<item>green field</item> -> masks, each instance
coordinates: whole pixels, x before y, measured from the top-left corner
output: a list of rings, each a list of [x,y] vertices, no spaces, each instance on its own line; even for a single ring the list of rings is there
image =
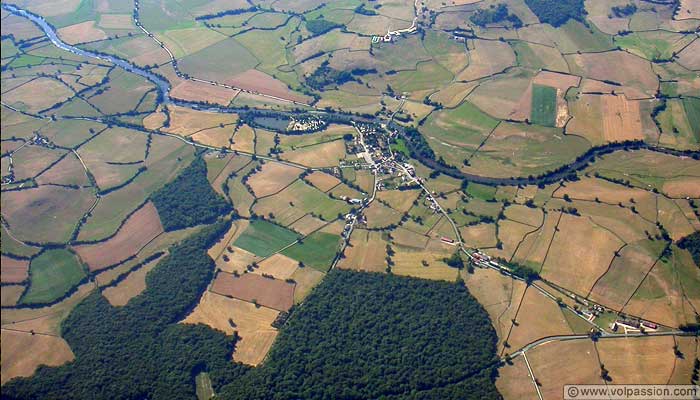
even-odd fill
[[[548,86],[538,85],[533,85],[532,92],[532,99],[531,122],[539,125],[550,126],[554,126],[556,117],[556,89]]]
[[[305,238],[302,243],[293,246],[283,251],[282,254],[294,259],[302,262],[306,265],[324,272],[328,270],[338,250],[339,236],[321,232],[316,232]]]
[[[29,273],[30,275],[30,284],[28,290],[21,300],[22,304],[45,303],[49,303],[59,298],[80,282],[86,274],[83,268],[73,253],[65,249],[52,249],[44,252],[31,261]]]
[[[700,141],[700,99],[692,98],[684,98],[682,102],[687,118],[689,124],[696,140]]]
[[[263,220],[254,220],[238,239],[233,244],[258,256],[263,257],[267,257],[271,255],[275,252],[292,243],[297,239],[297,234],[285,228]]]
[[[469,183],[469,184],[465,192],[472,197],[488,201],[494,199],[495,194],[497,190],[497,188],[491,186],[475,183]]]

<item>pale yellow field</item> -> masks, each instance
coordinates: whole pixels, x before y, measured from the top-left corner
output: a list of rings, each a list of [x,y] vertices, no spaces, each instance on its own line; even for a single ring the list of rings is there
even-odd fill
[[[280,313],[278,311],[263,307],[257,307],[250,303],[206,291],[195,309],[181,322],[193,324],[202,323],[230,335],[236,330],[241,339],[237,342],[233,357],[234,361],[254,366],[260,363],[266,355],[275,339],[278,331],[270,325]]]
[[[399,275],[410,276],[418,278],[440,280],[453,281],[457,278],[459,270],[448,266],[441,259],[451,256],[450,252],[412,251],[401,248],[395,247],[396,254],[392,258],[395,264],[392,268],[392,273]],[[429,266],[424,266],[422,261],[426,261]]]
[[[146,275],[157,265],[160,260],[160,258],[148,263],[141,267],[137,270],[132,272],[123,280],[116,285],[103,290],[102,294],[109,302],[113,306],[123,306],[127,304],[129,300],[138,295],[146,289]]]
[[[170,114],[170,127],[163,129],[167,132],[185,136],[189,136],[201,131],[209,129],[216,130],[221,130],[230,134],[234,125],[238,119],[238,115],[232,114],[205,112],[172,105],[168,106]]]
[[[346,157],[345,146],[343,140],[336,140],[334,141],[306,147],[292,151],[285,151],[281,156],[283,159],[309,167],[325,167],[338,165],[339,161]]]
[[[600,376],[600,370],[594,344],[589,340],[579,340],[580,341],[546,343],[528,352],[527,356],[535,376],[542,386],[540,388],[544,399],[561,399],[563,394],[563,384],[604,384]]]
[[[334,176],[324,172],[319,171],[315,171],[308,175],[304,178],[321,191],[326,192],[341,183],[339,179]]]
[[[294,273],[298,267],[299,262],[281,254],[275,254],[259,262],[259,267],[252,272],[262,275],[271,275],[277,279],[284,280],[290,278]]]
[[[468,246],[478,248],[494,247],[497,243],[496,232],[496,225],[494,224],[480,223],[482,224],[460,227],[460,233],[464,241]]]
[[[576,293],[585,295],[589,291],[593,284],[607,269],[615,251],[619,249],[623,244],[620,240],[607,230],[596,226],[586,218],[564,214],[559,224],[559,230],[555,235],[541,273],[542,277],[560,286],[565,287]]]
[[[532,287],[528,287],[524,295],[515,319],[518,326],[513,326],[507,342],[511,346],[504,351],[511,352],[521,348],[527,344],[544,337],[556,335],[562,335],[573,334],[567,323],[558,304],[541,293]]]
[[[470,292],[487,311],[498,336],[498,350],[501,351],[503,343],[507,336],[512,325],[512,320],[515,316],[519,305],[525,291],[526,286],[524,282],[512,279],[492,269],[486,269],[476,268],[473,274],[465,274],[465,283]]]
[[[296,283],[294,294],[294,303],[297,304],[304,300],[314,287],[319,284],[325,275],[325,274],[313,268],[307,267],[299,268],[293,273],[291,277]]]
[[[614,384],[637,384],[655,382],[666,383],[673,372],[676,357],[673,350],[674,338],[669,336],[667,337],[649,337],[631,338],[616,340],[601,340],[596,344],[601,362],[609,372]],[[638,362],[641,358],[645,362]]]
[[[234,150],[250,153],[254,153],[254,145],[255,131],[250,126],[246,125],[241,125],[235,133],[233,137],[234,142],[230,147]]]
[[[338,268],[345,269],[349,269],[365,271],[384,272],[387,266],[385,258],[387,256],[386,249],[387,242],[382,239],[380,232],[355,229],[352,234],[350,240],[351,246],[347,247],[344,253],[345,257],[340,260],[338,264]]]

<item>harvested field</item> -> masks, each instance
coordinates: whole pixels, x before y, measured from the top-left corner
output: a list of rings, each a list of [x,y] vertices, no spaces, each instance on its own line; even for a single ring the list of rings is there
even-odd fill
[[[135,29],[136,27],[133,22],[132,15],[128,14],[101,14],[98,23],[99,27],[106,29],[118,29],[120,30]]]
[[[38,146],[26,146],[19,150],[12,153],[12,157],[15,180],[22,180],[35,177],[65,154],[65,150],[55,149],[50,149]]]
[[[602,53],[591,53],[568,55],[567,59],[572,66],[572,73],[577,75],[602,81],[607,80],[621,84],[624,88],[618,88],[615,92],[624,92],[628,99],[634,99],[647,98],[653,96],[658,84],[649,62],[641,58],[622,51],[613,51]]]
[[[159,263],[162,258],[158,258],[142,266],[137,270],[132,272],[123,280],[115,286],[107,288],[102,291],[102,295],[107,299],[112,306],[124,306],[133,298],[143,292],[146,288],[146,275]]]
[[[496,224],[484,223],[480,223],[482,224],[466,226],[460,228],[460,233],[465,243],[470,247],[483,248],[494,247],[497,245],[496,228]]]
[[[355,229],[350,238],[351,246],[348,246],[345,251],[345,257],[340,260],[337,267],[343,269],[350,269],[374,272],[384,272],[387,266],[386,258],[387,254],[386,249],[387,242],[383,241],[381,232]]]
[[[646,241],[627,246],[620,251],[620,256],[615,258],[606,272],[595,284],[591,290],[589,298],[598,303],[617,310],[622,309],[655,264],[662,250],[660,244]]]
[[[617,340],[600,340],[596,345],[601,363],[605,365],[614,384],[639,384],[653,382],[667,382],[673,372],[676,357],[673,350],[674,338],[670,337],[651,337],[629,338]],[[641,357],[645,358],[645,363],[634,362]]]
[[[225,252],[227,247],[238,238],[249,225],[249,221],[244,219],[237,219],[231,222],[231,226],[227,232],[221,240],[210,247],[208,251],[209,256],[215,261],[219,259]]]
[[[282,311],[286,311],[293,306],[294,284],[275,279],[266,278],[256,274],[245,273],[239,277],[223,272],[219,272],[216,277],[210,289],[216,293],[246,301],[258,304],[262,306]]]
[[[461,83],[457,82],[452,84],[445,88],[431,95],[430,98],[433,101],[441,104],[445,107],[455,107],[459,105],[471,92],[478,84],[474,82],[470,83]]]
[[[541,384],[540,390],[544,399],[557,399],[562,398],[564,384],[604,384],[600,376],[600,369],[594,345],[590,340],[581,340],[579,341],[549,343],[538,347],[528,352],[527,355],[535,376]]]
[[[277,334],[277,330],[270,325],[278,317],[279,311],[263,307],[257,307],[250,303],[220,295],[207,290],[202,296],[199,303],[191,313],[180,323],[193,324],[201,323],[230,335],[237,331],[240,338],[236,345],[233,357],[234,361],[254,366],[260,363],[269,350]]]
[[[303,235],[307,235],[319,229],[328,223],[319,219],[307,213],[306,215],[292,224],[288,228],[300,233]]]
[[[21,285],[3,285],[0,294],[1,299],[0,304],[3,307],[8,307],[15,306],[25,289],[25,287]]]
[[[230,273],[243,273],[255,262],[259,262],[261,258],[250,252],[235,246],[231,246],[232,252],[225,251],[227,260],[222,256],[216,260],[216,265],[218,269]]]
[[[319,171],[315,171],[305,177],[305,179],[308,181],[314,186],[325,193],[342,182],[334,176],[324,172]]]
[[[511,332],[507,339],[510,349],[519,349],[525,345],[536,340],[548,336],[573,334],[558,304],[535,289],[530,285],[526,290],[518,309],[517,314],[515,318],[517,325],[513,325]]]
[[[680,0],[680,6],[676,14],[675,19],[681,20],[686,19],[700,19],[700,5],[697,1],[689,0]]]
[[[625,95],[616,96],[608,95],[601,97],[602,101],[602,109],[604,110],[603,127],[603,133],[606,141],[611,141],[640,140],[644,139],[643,129],[639,106],[639,102],[632,102],[628,101]]]
[[[68,315],[73,309],[79,303],[95,289],[95,284],[88,282],[78,287],[75,293],[66,299],[49,307],[3,309],[1,314],[2,324],[2,328],[14,331],[31,332],[56,336],[60,335],[60,324]],[[6,291],[4,286],[2,292]]]
[[[299,268],[292,274],[291,278],[296,282],[294,294],[294,303],[297,304],[304,300],[314,287],[319,284],[325,275],[324,273],[312,268]]]
[[[63,84],[54,79],[43,77],[39,77],[15,89],[3,93],[4,98],[9,99],[8,104],[23,111],[37,112],[50,107],[57,103],[65,101],[73,95],[73,92]]]
[[[9,229],[18,239],[36,242],[64,242],[68,240],[75,226],[79,220],[94,202],[94,195],[90,190],[84,189],[78,190],[55,186],[40,186],[40,187],[17,191],[7,192],[2,195],[2,215],[9,225]]]
[[[662,191],[669,196],[675,198],[693,198],[697,199],[700,198],[700,177],[683,177],[681,178],[673,179],[665,182],[662,187]]]
[[[372,228],[384,228],[393,225],[398,225],[403,215],[397,211],[378,202],[372,202],[363,212],[363,213],[367,220],[367,227]]]
[[[307,214],[312,213],[319,218],[328,221],[336,220],[339,214],[343,215],[347,213],[351,206],[347,202],[340,200],[332,199],[327,195],[310,185],[301,180],[298,180],[276,195],[260,199],[253,208],[254,212],[260,215],[264,215],[274,220],[278,223],[287,226],[298,220]]]
[[[469,49],[469,66],[457,76],[457,80],[473,80],[500,72],[510,66],[514,65],[516,60],[515,54],[511,48],[507,43],[495,41],[478,40],[474,40]]]
[[[346,152],[343,140],[335,140],[330,142],[315,145],[297,149],[293,151],[286,151],[280,156],[284,159],[299,164],[310,167],[326,167],[338,165],[339,161],[346,158]]]
[[[299,266],[299,262],[282,254],[275,254],[265,259],[259,263],[259,267],[251,272],[262,275],[270,275],[279,280],[285,280],[291,277]]]
[[[532,208],[522,205],[514,204],[504,209],[504,213],[507,218],[517,222],[535,227],[539,227],[543,221],[544,215],[541,209],[537,208]]]
[[[211,85],[205,83],[188,80],[184,80],[173,87],[170,94],[172,97],[185,100],[196,101],[206,101],[220,105],[227,106],[240,91],[229,89],[223,87]]]
[[[8,283],[20,283],[25,281],[28,276],[29,260],[23,260],[12,258],[2,255],[0,258],[1,281],[3,284]]]
[[[189,136],[196,133],[207,130],[222,130],[231,133],[233,129],[233,125],[238,120],[238,116],[234,114],[219,113],[199,111],[177,106],[171,105],[168,106],[170,115],[170,126],[164,130],[167,132],[183,136]]]
[[[516,399],[529,399],[534,400],[538,398],[536,390],[529,373],[526,363],[521,356],[512,361],[512,365],[506,364],[498,369],[498,377],[495,383],[499,392],[505,400]]]
[[[397,247],[393,249],[397,252],[392,256],[392,260],[395,264],[392,267],[392,273],[399,275],[410,276],[418,278],[439,280],[454,281],[459,273],[458,269],[447,266],[442,260],[451,255],[451,252],[445,251],[412,251]],[[428,265],[423,265],[424,260]]]
[[[402,246],[410,248],[420,249],[424,249],[427,245],[430,238],[427,236],[410,230],[400,226],[395,229],[391,231],[391,237],[392,243]]]
[[[255,149],[254,147],[256,134],[254,129],[247,125],[241,125],[235,132],[233,136],[233,143],[230,147],[234,150],[249,153],[255,153]]]
[[[673,327],[694,322],[697,316],[696,310],[700,300],[700,291],[696,283],[700,281],[700,272],[692,260],[690,254],[672,246],[672,255],[666,259],[660,260],[646,277],[624,308],[624,312],[639,316],[644,319]]]
[[[83,186],[89,184],[89,182],[82,165],[75,155],[71,153],[66,156],[52,167],[44,172],[36,178],[37,183],[40,185],[49,183],[63,185],[74,185]]]
[[[232,86],[246,90],[272,96],[291,101],[305,103],[309,101],[307,97],[299,93],[294,92],[288,88],[285,83],[263,72],[253,69],[249,69],[244,72],[236,75],[228,79],[223,80],[223,82]]]
[[[137,253],[148,243],[164,231],[157,211],[152,202],[149,202],[129,217],[113,238],[94,244],[75,246],[76,251],[84,262],[88,264],[90,271],[97,271],[118,263]]]
[[[401,212],[406,212],[413,206],[413,202],[418,198],[421,193],[421,190],[385,190],[377,193],[377,199],[387,203],[395,210]]]
[[[247,182],[251,187],[256,197],[262,197],[271,195],[278,192],[296,180],[303,171],[301,169],[274,162],[267,162],[262,166],[261,170],[250,177]]]
[[[478,268],[471,274],[466,274],[465,279],[466,285],[470,292],[488,312],[491,322],[495,329],[499,339],[497,347],[501,351],[503,343],[506,339],[512,325],[512,320],[515,316],[526,289],[525,283],[511,278],[491,269],[482,269]]]
[[[74,45],[80,43],[82,43],[103,40],[107,38],[107,34],[103,31],[95,26],[95,21],[86,21],[84,22],[58,29],[58,34],[66,43]]]
[[[541,271],[543,277],[558,285],[566,288],[580,295],[588,293],[594,283],[608,268],[614,254],[623,244],[620,240],[607,230],[599,227],[585,218],[564,214],[558,226],[559,230],[555,235]]]
[[[59,337],[41,334],[34,334],[3,329],[1,334],[2,354],[2,384],[15,377],[27,377],[32,375],[40,365],[58,366],[73,360],[74,356],[66,341]]]

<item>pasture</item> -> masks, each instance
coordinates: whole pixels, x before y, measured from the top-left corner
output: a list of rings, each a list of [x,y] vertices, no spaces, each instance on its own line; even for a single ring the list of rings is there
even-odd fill
[[[540,85],[533,85],[532,90],[532,104],[531,121],[536,124],[547,126],[554,126],[556,117],[556,89],[548,86]]]
[[[304,263],[306,266],[310,266],[323,272],[327,272],[330,267],[331,263],[335,257],[339,248],[339,236],[333,234],[322,232],[317,232],[305,237],[302,241],[282,251],[282,254],[286,256]]]
[[[77,285],[87,275],[81,264],[73,253],[65,249],[53,249],[45,251],[36,257],[32,259],[29,268],[30,282],[27,290],[20,300],[22,304],[50,303],[60,298]]]
[[[234,245],[262,257],[267,257],[287,246],[295,242],[298,238],[297,234],[280,226],[267,221],[257,220],[253,220],[237,240],[234,241]]]

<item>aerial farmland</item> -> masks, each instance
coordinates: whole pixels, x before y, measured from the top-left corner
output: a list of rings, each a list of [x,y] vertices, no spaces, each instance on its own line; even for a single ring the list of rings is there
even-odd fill
[[[561,399],[566,385],[698,384],[700,317],[700,7],[692,0],[247,0],[15,0],[2,2],[1,75],[1,334],[2,399],[467,399]]]

